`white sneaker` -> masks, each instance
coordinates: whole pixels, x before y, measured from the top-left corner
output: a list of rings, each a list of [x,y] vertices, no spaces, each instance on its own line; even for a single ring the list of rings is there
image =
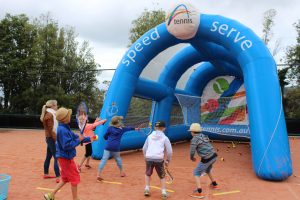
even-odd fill
[[[144,192],[144,196],[148,196],[146,197],[150,196],[150,190],[149,189],[145,189]]]
[[[167,199],[168,197],[168,193],[166,192],[167,193],[162,193],[162,197],[161,195],[162,199]]]

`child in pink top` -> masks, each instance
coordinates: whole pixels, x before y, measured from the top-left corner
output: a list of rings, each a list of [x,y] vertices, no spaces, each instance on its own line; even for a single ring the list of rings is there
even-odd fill
[[[102,120],[99,119],[101,118],[95,118],[97,119],[93,122],[95,123],[86,123],[86,124],[83,131],[83,136],[92,138],[94,135],[94,129],[98,126],[104,124],[106,121],[106,119]],[[79,170],[81,170],[81,167],[86,160],[86,162],[85,167],[89,169],[92,167],[89,164],[90,158],[92,154],[92,147],[91,142],[88,143],[84,143],[85,147],[85,154],[81,161],[81,162],[78,167]],[[78,116],[79,125],[80,127],[78,128],[82,129],[84,125],[84,124],[87,120],[87,116],[84,114],[82,114]]]

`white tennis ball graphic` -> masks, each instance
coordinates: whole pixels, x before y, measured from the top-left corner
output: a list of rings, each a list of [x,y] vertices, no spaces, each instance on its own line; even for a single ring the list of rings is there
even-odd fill
[[[192,5],[188,3],[183,3],[173,6],[172,9],[167,13],[166,20],[166,24],[168,32],[177,38],[184,40],[193,38],[196,34],[198,30],[200,23],[200,13],[197,8]]]
[[[227,80],[223,78],[219,78],[215,80],[217,81],[213,84],[213,88],[214,90],[217,94],[221,94],[229,88],[229,84]]]

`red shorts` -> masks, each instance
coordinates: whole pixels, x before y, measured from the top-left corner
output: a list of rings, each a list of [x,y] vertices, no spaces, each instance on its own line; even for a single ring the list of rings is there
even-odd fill
[[[72,186],[76,186],[80,181],[80,176],[76,165],[73,159],[71,160],[63,158],[58,158],[58,160],[61,170],[61,178],[63,182],[70,182]]]

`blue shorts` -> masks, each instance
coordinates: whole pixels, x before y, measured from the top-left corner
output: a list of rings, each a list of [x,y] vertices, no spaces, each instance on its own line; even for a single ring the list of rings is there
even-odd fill
[[[213,165],[216,161],[217,157],[216,157],[212,159],[208,162],[204,163],[200,161],[197,166],[194,170],[194,176],[200,176],[204,173],[210,173],[211,170]]]

